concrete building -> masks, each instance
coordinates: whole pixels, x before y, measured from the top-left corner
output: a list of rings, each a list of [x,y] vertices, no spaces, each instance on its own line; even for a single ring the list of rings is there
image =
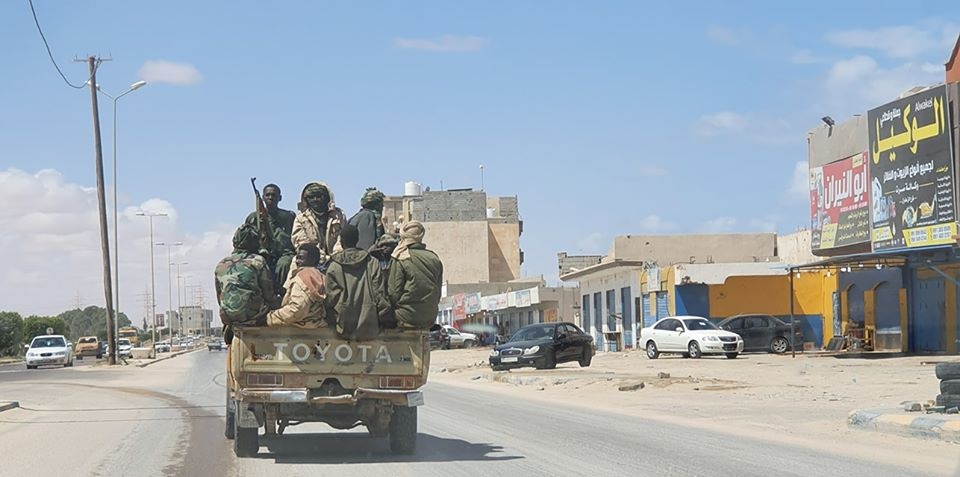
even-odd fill
[[[520,245],[523,223],[520,218],[517,197],[488,197],[485,192],[466,189],[439,191],[422,191],[418,187],[407,187],[409,195],[399,196],[390,196],[385,199],[384,222],[388,224],[398,224],[410,220],[417,220],[423,223],[426,230],[425,242],[429,248],[438,254],[444,264],[444,280],[449,283],[473,283],[506,282],[520,278],[523,255]]]
[[[557,255],[559,274],[561,276],[566,274],[599,264],[604,257],[601,255],[587,255],[571,256],[566,253],[568,252],[559,252]]]
[[[553,322],[579,323],[578,289],[571,287],[547,287],[541,282],[518,281],[506,283],[494,283],[467,285],[448,285],[449,294],[441,301],[438,322],[471,332],[484,332],[509,336],[520,328],[531,324]]]
[[[199,306],[184,306],[181,308],[182,328],[184,336],[197,335],[204,335],[208,333],[213,324],[213,310],[203,308]]]

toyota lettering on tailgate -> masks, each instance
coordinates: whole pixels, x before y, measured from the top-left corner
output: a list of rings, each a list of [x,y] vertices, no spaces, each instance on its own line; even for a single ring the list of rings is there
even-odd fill
[[[344,342],[334,347],[332,343],[318,344],[312,346],[305,343],[298,343],[291,345],[286,342],[275,342],[274,346],[276,350],[276,360],[282,360],[287,359],[296,363],[302,363],[308,361],[313,356],[318,362],[326,362],[328,359],[340,363],[356,362],[361,363],[393,363],[393,359],[386,345],[382,344],[376,345],[368,345],[362,344],[352,345]]]

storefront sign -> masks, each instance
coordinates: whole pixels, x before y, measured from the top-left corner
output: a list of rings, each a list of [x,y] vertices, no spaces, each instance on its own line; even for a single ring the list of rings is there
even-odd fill
[[[476,293],[466,294],[464,298],[464,305],[466,315],[471,315],[477,313],[481,310],[481,296],[479,292]]]
[[[466,318],[465,296],[463,293],[454,295],[454,300],[453,315],[455,320],[462,320]]]
[[[870,242],[869,204],[869,186],[867,153],[861,153],[854,156],[819,167],[812,168],[810,172],[812,246],[813,250],[829,249]]]
[[[954,243],[953,236],[957,235],[953,165],[945,86],[940,86],[900,99],[868,112],[868,117],[871,196],[872,239],[874,251]]]
[[[508,294],[504,293],[495,295],[481,297],[481,306],[483,310],[494,311],[508,308]]]

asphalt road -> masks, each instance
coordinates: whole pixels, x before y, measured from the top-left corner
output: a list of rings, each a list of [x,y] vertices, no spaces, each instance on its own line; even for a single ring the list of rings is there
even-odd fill
[[[299,476],[333,472],[345,475],[403,476],[456,475],[821,475],[867,476],[890,475],[932,475],[793,446],[787,446],[608,413],[599,413],[563,406],[547,406],[523,399],[435,384],[426,387],[426,406],[420,409],[420,431],[416,456],[391,456],[386,439],[370,439],[364,430],[336,431],[320,423],[291,427],[283,437],[263,441],[258,458],[234,458],[231,444],[223,438],[223,368],[226,353],[201,350],[144,368],[98,368],[16,370],[0,373],[0,400],[20,400],[22,408],[0,413],[3,473],[9,475],[58,475],[70,468],[70,475],[98,475]],[[941,476],[957,472],[945,469]]]

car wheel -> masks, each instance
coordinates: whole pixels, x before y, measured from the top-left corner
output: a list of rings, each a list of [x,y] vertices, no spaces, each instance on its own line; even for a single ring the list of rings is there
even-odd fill
[[[463,346],[464,348],[468,348],[472,347],[474,343],[473,340],[466,340],[465,342],[464,340]]]
[[[403,407],[395,406],[393,409],[393,414],[390,421],[389,430],[389,438],[391,451],[395,454],[400,454],[409,455],[414,453],[416,448],[417,430],[417,407]]]
[[[778,354],[782,354],[788,351],[789,347],[789,343],[784,337],[778,337],[771,341],[770,348],[771,352]]]
[[[73,367],[73,360],[69,360],[64,366],[65,367]]]
[[[581,367],[589,367],[592,361],[592,355],[591,351],[589,347],[584,347],[582,355],[578,362]]]
[[[35,369],[38,367],[34,365],[26,365],[26,367],[28,370]]]
[[[503,370],[507,369],[502,366],[495,365],[491,365],[491,369],[496,372],[499,371],[505,371]]]
[[[737,358],[739,353],[726,353],[725,356],[729,359],[733,359]]]
[[[647,342],[646,347],[646,354],[649,359],[657,359],[660,354],[654,341],[652,340]]]
[[[702,357],[702,353],[699,344],[695,341],[691,341],[688,345],[688,353],[692,359],[698,359]]]

